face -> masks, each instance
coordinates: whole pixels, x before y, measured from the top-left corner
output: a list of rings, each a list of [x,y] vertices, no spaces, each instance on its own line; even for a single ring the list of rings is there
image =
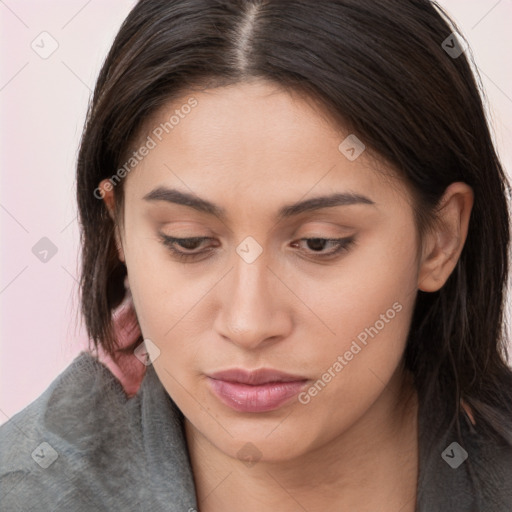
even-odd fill
[[[390,170],[369,157],[358,143],[342,142],[349,136],[309,101],[262,81],[192,93],[160,110],[135,148],[140,148],[137,165],[125,177],[124,223],[120,239],[136,313],[159,379],[195,430],[224,453],[239,458],[241,448],[255,450],[265,460],[287,460],[320,447],[360,424],[390,384],[397,381],[418,285],[418,242],[410,198],[403,183],[390,177]],[[251,375],[246,372],[270,368],[271,373]]]

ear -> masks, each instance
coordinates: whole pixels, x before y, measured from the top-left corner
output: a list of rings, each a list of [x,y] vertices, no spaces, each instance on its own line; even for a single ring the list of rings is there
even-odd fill
[[[439,220],[429,233],[425,235],[422,252],[418,277],[418,289],[427,292],[434,292],[439,290],[445,283],[454,269],[462,251],[467,235],[470,216],[474,201],[473,189],[464,182],[456,182],[447,187],[441,200],[438,215]]]
[[[100,182],[99,186],[100,192],[109,214],[113,221],[115,225],[115,239],[117,250],[119,257],[120,261],[125,262],[125,257],[120,235],[119,232],[119,226],[116,219],[115,214],[115,201],[113,189],[112,185],[107,178]]]

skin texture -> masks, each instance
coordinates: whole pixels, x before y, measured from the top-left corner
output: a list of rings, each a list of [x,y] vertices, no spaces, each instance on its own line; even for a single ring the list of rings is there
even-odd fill
[[[304,510],[313,511],[356,510],[413,511],[416,494],[417,466],[417,398],[409,375],[402,370],[401,363],[417,290],[438,291],[454,268],[466,238],[473,193],[469,185],[454,182],[445,192],[440,224],[419,243],[409,192],[402,181],[390,177],[391,171],[365,151],[352,162],[337,147],[350,134],[337,126],[312,102],[265,82],[256,81],[189,94],[165,107],[145,127],[143,139],[192,96],[199,102],[139,163],[125,179],[124,215],[116,230],[120,259],[126,263],[132,295],[142,332],[161,352],[152,362],[162,383],[186,417],[186,431],[200,511]],[[351,346],[360,334],[379,320],[385,325],[347,362],[307,404],[295,399],[275,411],[260,413],[237,412],[221,403],[208,389],[206,374],[234,367],[253,369],[265,367],[307,377],[313,385]],[[275,215],[282,206],[314,197],[347,191],[362,194],[376,203],[329,207],[278,221]],[[227,217],[224,221],[186,206],[142,199],[159,185],[191,193],[225,208]],[[193,260],[180,262],[159,239],[160,232],[177,237],[212,237],[187,252],[211,251]],[[323,249],[299,240],[305,238],[340,238],[355,237],[355,243],[333,258],[320,259],[315,250],[327,254],[336,248],[328,244]],[[235,250],[250,235],[263,250],[256,260],[248,264]],[[106,186],[103,198],[114,219],[114,194]],[[386,322],[381,319],[395,303],[395,314]],[[254,461],[241,460],[247,451]]]

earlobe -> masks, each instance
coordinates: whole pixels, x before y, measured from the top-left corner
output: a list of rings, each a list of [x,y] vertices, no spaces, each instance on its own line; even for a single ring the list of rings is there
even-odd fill
[[[98,188],[101,190],[101,194],[109,215],[114,222],[115,226],[115,241],[118,254],[120,261],[125,262],[125,257],[123,248],[119,233],[119,227],[115,217],[115,202],[114,193],[111,185],[108,179],[103,179],[100,183]]]
[[[115,238],[116,246],[118,254],[120,261],[124,262],[125,264],[125,257],[123,247],[120,239],[118,227],[116,224],[115,231]]]
[[[454,269],[462,251],[466,240],[469,224],[470,215],[474,199],[473,189],[468,185],[461,182],[451,184],[446,190],[440,203],[440,207],[438,211],[438,222],[426,236],[424,243],[424,249],[421,259],[418,277],[418,289],[427,292],[434,292],[439,290],[445,283]]]
[[[114,208],[115,204],[114,197],[114,193],[111,185],[108,179],[103,179],[99,184],[98,189],[100,190],[101,196],[109,214],[112,220],[115,220],[114,213]]]

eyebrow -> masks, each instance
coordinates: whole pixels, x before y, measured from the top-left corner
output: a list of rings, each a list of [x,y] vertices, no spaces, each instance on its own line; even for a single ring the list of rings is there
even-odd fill
[[[283,206],[278,212],[277,219],[282,220],[302,213],[326,208],[359,204],[372,205],[376,205],[373,201],[362,195],[350,192],[346,193],[337,193],[313,198]],[[186,206],[194,209],[200,212],[215,216],[224,222],[227,217],[227,213],[225,209],[207,200],[190,193],[174,189],[170,189],[163,186],[159,186],[144,196],[143,199],[150,202],[157,201],[163,201],[174,204]]]

